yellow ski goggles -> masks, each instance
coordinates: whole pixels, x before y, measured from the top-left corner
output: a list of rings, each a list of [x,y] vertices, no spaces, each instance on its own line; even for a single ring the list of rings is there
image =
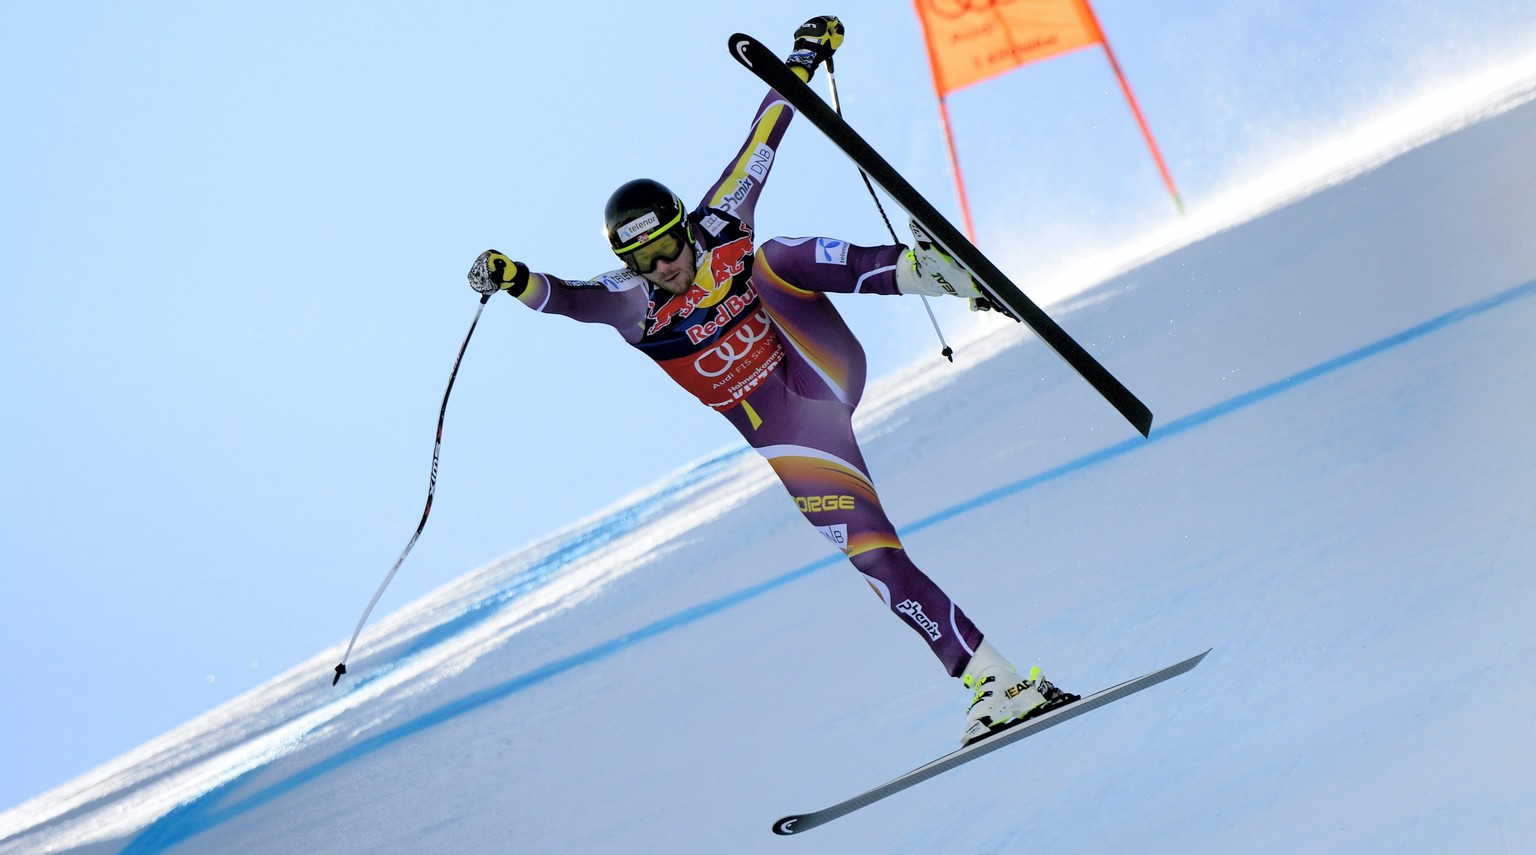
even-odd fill
[[[671,262],[676,260],[687,247],[687,242],[683,235],[683,230],[676,228],[676,220],[663,233],[632,249],[626,249],[618,254],[626,267],[637,274],[648,274],[653,272],[661,261]]]

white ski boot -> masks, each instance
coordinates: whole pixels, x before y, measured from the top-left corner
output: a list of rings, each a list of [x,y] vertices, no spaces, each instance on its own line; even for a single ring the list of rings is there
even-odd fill
[[[967,665],[962,679],[965,686],[974,692],[961,741],[962,746],[1031,717],[1050,708],[1077,700],[1078,696],[1063,692],[1043,678],[1040,668],[1034,666],[1026,679],[987,642],[983,641]]]
[[[956,296],[970,298],[982,297],[981,292],[966,270],[959,263],[932,240],[916,221],[912,220],[908,223],[914,238],[914,245],[897,264],[897,287],[902,294],[920,294],[928,296]]]

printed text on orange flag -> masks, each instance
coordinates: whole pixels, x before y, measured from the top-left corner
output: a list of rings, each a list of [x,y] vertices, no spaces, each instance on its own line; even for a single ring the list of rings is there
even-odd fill
[[[1031,62],[1102,41],[1084,0],[914,0],[924,30],[939,96]]]

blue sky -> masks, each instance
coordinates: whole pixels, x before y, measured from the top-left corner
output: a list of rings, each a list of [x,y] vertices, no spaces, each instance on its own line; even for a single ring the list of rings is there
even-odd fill
[[[259,6],[60,4],[6,7],[0,31],[1,100],[11,130],[0,138],[0,352],[4,379],[5,566],[0,577],[0,681],[36,703],[0,706],[0,781],[0,807],[32,796],[254,686],[345,635],[421,514],[438,400],[476,301],[462,277],[477,252],[491,246],[556,274],[587,275],[610,267],[597,213],[612,186],[644,174],[691,196],[702,192],[737,146],[762,88],[725,55],[726,37],[740,29],[781,47],[804,16],[833,10],[849,27],[837,78],[849,119],[946,213],[955,209],[916,17],[906,3],[794,8],[719,1],[656,6],[605,3],[530,9],[503,4],[267,4]],[[1095,7],[1193,214],[1224,191],[1443,82],[1533,52],[1536,2],[1170,3],[1100,2]],[[387,611],[737,439],[608,331],[534,316],[505,299],[488,306],[449,410],[437,506],[423,539],[380,607]],[[958,93],[949,102],[982,245],[1023,285],[1082,254],[1166,225],[1176,217],[1101,54],[1090,49]],[[884,227],[848,163],[804,124],[792,128],[758,217],[764,231],[882,242]],[[865,300],[846,307],[879,375],[921,358],[942,371],[921,305]],[[958,331],[989,322],[936,305]]]

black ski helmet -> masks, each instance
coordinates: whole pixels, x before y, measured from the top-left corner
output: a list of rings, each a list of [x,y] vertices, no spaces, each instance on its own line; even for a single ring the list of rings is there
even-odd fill
[[[675,228],[681,228],[686,243],[692,245],[691,225],[681,199],[667,187],[652,179],[636,179],[621,185],[610,197],[605,207],[605,232],[613,252],[621,255],[655,239]]]

